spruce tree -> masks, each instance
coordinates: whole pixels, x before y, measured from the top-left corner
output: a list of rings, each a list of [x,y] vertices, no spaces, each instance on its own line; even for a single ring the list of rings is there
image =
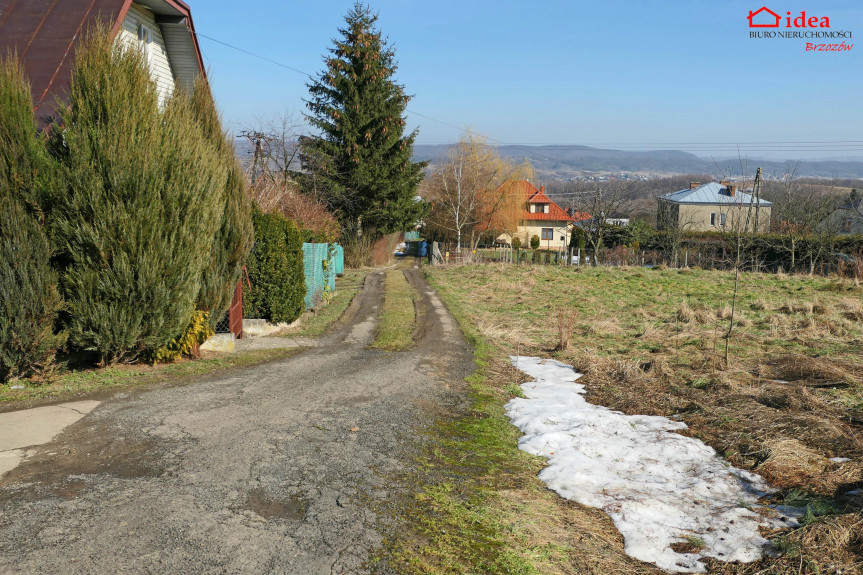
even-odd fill
[[[377,16],[367,7],[357,2],[345,18],[346,24],[325,60],[326,68],[317,80],[309,85],[310,99],[306,101],[309,122],[320,134],[303,139],[302,159],[304,168],[313,175],[315,185],[339,218],[344,229],[354,232],[360,228],[385,233],[403,230],[422,217],[425,206],[415,200],[417,187],[422,179],[425,164],[411,161],[417,130],[405,135],[405,110],[410,98],[394,79],[397,68],[394,52],[376,26]]]
[[[30,90],[17,60],[10,58],[0,62],[0,381],[36,374],[49,368],[57,349],[62,345],[63,337],[54,333],[54,324],[62,303],[57,287],[58,279],[50,264],[52,253],[44,226],[42,203],[52,184],[52,173],[50,161],[40,140],[32,110]]]
[[[105,30],[95,30],[77,51],[69,93],[70,106],[61,113],[62,125],[53,146],[65,184],[52,215],[62,265],[61,288],[69,315],[67,329],[71,346],[97,352],[101,361],[113,362],[131,360],[163,346],[182,333],[192,319],[200,293],[203,271],[208,263],[224,209],[224,193],[215,193],[228,179],[224,157],[205,139],[189,96],[179,87],[163,109],[159,105],[156,90],[142,53],[114,43]]]

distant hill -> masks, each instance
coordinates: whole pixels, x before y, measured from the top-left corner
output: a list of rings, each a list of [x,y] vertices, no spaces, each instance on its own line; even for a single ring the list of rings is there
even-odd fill
[[[602,175],[617,175],[622,172],[630,175],[653,176],[706,173],[735,175],[740,173],[740,164],[738,160],[725,159],[716,161],[699,157],[691,153],[675,150],[631,151],[595,148],[575,145],[553,146],[499,146],[495,149],[504,157],[519,161],[525,158],[531,162],[539,178],[562,179]],[[787,161],[749,160],[749,169],[754,172],[756,166],[762,167],[766,177],[780,176],[795,169],[798,177],[863,178],[863,161],[800,161]],[[415,160],[437,160],[446,156],[449,145],[414,145],[414,156]]]

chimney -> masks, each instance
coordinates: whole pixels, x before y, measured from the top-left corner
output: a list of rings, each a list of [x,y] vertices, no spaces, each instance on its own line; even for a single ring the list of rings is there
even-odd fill
[[[540,189],[540,193],[544,193],[545,191],[545,187],[543,184]]]
[[[719,182],[721,186],[725,187],[730,197],[734,197],[736,190],[736,186],[731,184],[730,180],[722,180]]]
[[[690,182],[689,187],[690,190],[695,189],[701,185],[701,183],[699,182]]]

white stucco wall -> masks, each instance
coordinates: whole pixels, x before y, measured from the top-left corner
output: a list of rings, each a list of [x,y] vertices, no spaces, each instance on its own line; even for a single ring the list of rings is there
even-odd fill
[[[541,239],[540,244],[540,249],[550,248],[554,250],[562,247],[566,248],[570,239],[571,231],[571,224],[559,221],[534,221],[530,222],[524,222],[524,225],[519,225],[514,235],[520,238],[522,246],[529,247],[530,243],[530,239],[534,234],[542,239],[542,228],[553,228],[553,237],[550,241]],[[503,234],[496,239],[500,242],[511,243],[513,235],[509,234]]]

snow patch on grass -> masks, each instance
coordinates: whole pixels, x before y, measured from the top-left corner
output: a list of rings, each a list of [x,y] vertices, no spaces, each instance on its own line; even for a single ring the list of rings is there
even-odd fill
[[[514,424],[525,434],[519,441],[519,447],[529,453],[547,458],[549,464],[538,477],[562,497],[607,512],[624,538],[626,554],[672,572],[705,572],[701,557],[712,557],[725,561],[751,562],[760,558],[770,544],[759,532],[759,525],[778,527],[787,519],[768,519],[755,511],[761,496],[773,491],[760,476],[732,467],[701,441],[674,433],[687,427],[684,423],[657,416],[630,416],[588,403],[583,396],[584,386],[574,382],[581,376],[565,363],[535,357],[511,356],[512,364],[536,380],[522,385],[525,397],[512,399],[505,407]],[[694,538],[704,543],[698,549],[687,552],[675,552],[670,545],[686,542]]]

